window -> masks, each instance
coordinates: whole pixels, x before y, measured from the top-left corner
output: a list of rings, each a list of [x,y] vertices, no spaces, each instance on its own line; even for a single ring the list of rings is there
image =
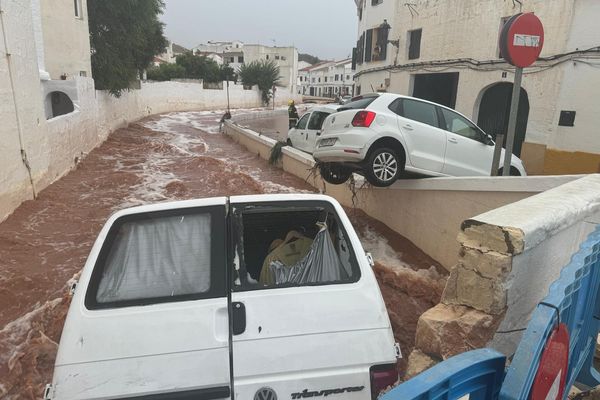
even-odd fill
[[[346,104],[338,109],[338,111],[343,111],[353,109],[365,109],[374,101],[380,96],[374,95],[372,96],[367,96],[358,98]],[[357,88],[357,93],[360,94],[360,85]]]
[[[339,80],[339,76],[337,73],[335,76],[335,81],[337,82]]]
[[[328,77],[324,77],[324,82],[327,82],[328,81]]]
[[[507,17],[502,17],[500,23],[500,28],[499,37],[502,32],[503,28],[506,23],[511,17],[509,16]],[[498,42],[498,58],[502,59],[503,58],[502,49]]]
[[[284,61],[286,61],[286,57],[285,56],[281,56],[281,60]]]
[[[371,0],[372,7],[373,6],[375,6],[383,3],[383,0]]]
[[[225,207],[204,207],[201,212],[196,209],[172,210],[125,216],[116,221],[110,230],[96,262],[85,301],[86,306],[91,309],[119,307],[225,296],[225,260],[223,254],[225,250]]]
[[[296,126],[297,129],[305,129],[307,125],[308,121],[310,117],[311,113],[307,113],[301,117]]]
[[[319,76],[318,80],[319,84],[321,82],[321,78]]]
[[[81,0],[74,0],[74,13],[76,18],[83,18],[82,13]]]
[[[322,127],[324,120],[331,114],[324,112],[313,112],[309,123],[308,124],[308,129],[313,130],[320,130]]]
[[[422,29],[413,30],[408,32],[409,40],[409,51],[408,58],[409,60],[416,59],[420,58],[420,49],[421,43]]]
[[[266,57],[267,61],[269,59],[269,55],[267,53]]]
[[[453,133],[478,141],[482,141],[482,134],[478,128],[473,124],[465,118],[451,111],[441,107],[442,112],[445,122],[445,129]]]
[[[235,61],[235,57],[230,57],[229,60],[230,63],[234,63]]]
[[[401,99],[399,114],[404,117],[409,119],[436,127],[439,127],[436,109],[435,105],[418,101],[407,99]]]
[[[350,80],[350,75],[346,75],[346,80]]]
[[[244,63],[244,57],[242,56],[238,56],[238,63]]]
[[[340,284],[355,282],[360,278],[360,271],[348,235],[333,208],[329,203],[317,201],[312,203],[284,202],[256,205],[235,205],[233,211],[233,231],[242,247],[239,252],[239,269],[234,272],[234,291],[269,289],[294,286],[306,286],[336,283]]]
[[[278,60],[280,59],[280,56],[279,55],[275,55],[275,59]]]

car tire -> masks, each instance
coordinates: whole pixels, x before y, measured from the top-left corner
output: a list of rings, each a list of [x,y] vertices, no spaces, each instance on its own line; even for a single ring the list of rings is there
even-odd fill
[[[333,163],[324,163],[319,165],[319,170],[320,174],[324,181],[331,184],[338,185],[345,183],[350,177],[353,172],[349,169],[344,167]]]
[[[521,176],[521,175],[517,168],[511,166],[509,176]],[[498,176],[503,176],[503,168],[500,168],[498,171]]]
[[[395,150],[384,147],[371,150],[364,168],[364,175],[368,182],[374,186],[385,187],[392,185],[404,171],[405,161],[403,155],[399,156]]]

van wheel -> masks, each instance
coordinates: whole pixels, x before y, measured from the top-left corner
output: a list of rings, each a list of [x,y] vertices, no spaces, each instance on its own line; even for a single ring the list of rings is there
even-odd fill
[[[387,187],[394,183],[401,174],[403,172],[405,163],[403,158],[398,156],[396,152],[392,149],[383,147],[374,150],[370,153],[364,168],[365,177],[370,184],[380,187]]]
[[[330,163],[319,164],[319,169],[321,177],[328,183],[336,185],[342,184],[346,182],[350,177],[353,172],[349,169],[336,164]]]
[[[520,172],[515,167],[511,166],[509,176],[521,176]],[[503,176],[503,168],[500,168],[498,171],[498,176]]]

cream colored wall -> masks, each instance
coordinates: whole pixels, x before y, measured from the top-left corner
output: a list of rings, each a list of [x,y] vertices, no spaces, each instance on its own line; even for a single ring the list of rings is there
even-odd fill
[[[85,71],[87,77],[91,77],[91,62],[87,6],[87,0],[80,0],[81,6],[81,17],[75,17],[74,0],[41,0],[41,6],[45,63],[46,68],[52,79],[60,79],[61,74],[66,73],[68,77],[79,76],[81,71]]]

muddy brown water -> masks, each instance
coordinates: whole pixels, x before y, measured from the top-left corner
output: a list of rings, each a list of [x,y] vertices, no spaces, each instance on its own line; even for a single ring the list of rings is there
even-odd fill
[[[126,207],[161,201],[243,194],[315,192],[306,182],[269,165],[219,132],[219,122],[222,112],[179,112],[150,117],[113,133],[68,174],[41,192],[36,200],[26,201],[0,225],[0,327],[0,399],[40,399],[44,384],[51,382],[53,365],[69,302],[68,287],[78,274],[100,229],[111,213]],[[410,242],[384,225],[355,210],[347,210],[365,248],[372,252],[377,262],[375,270],[389,311],[395,335],[406,356],[413,343],[417,317],[438,302],[446,279],[439,265]],[[241,113],[257,110],[237,110]]]

